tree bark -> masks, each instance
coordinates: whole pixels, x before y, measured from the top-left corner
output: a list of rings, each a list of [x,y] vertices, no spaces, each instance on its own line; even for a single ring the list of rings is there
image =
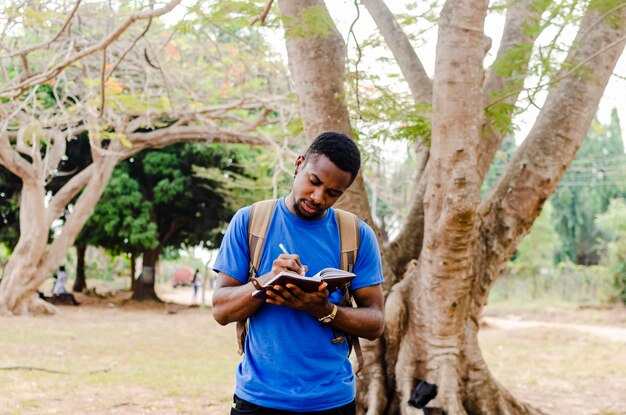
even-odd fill
[[[132,300],[145,301],[147,300],[161,302],[155,291],[156,272],[156,268],[161,251],[160,245],[158,248],[144,250],[142,260],[142,272],[134,283]]]
[[[76,275],[73,287],[73,292],[80,292],[84,291],[87,287],[86,283],[85,264],[85,257],[87,246],[87,244],[77,244],[76,247],[77,260],[76,271]]]
[[[130,287],[131,291],[134,291],[135,286],[136,264],[136,253],[132,252],[129,259],[130,265]]]
[[[439,386],[439,393],[433,405],[440,407],[450,414],[465,414],[462,399],[462,374],[457,370],[463,339],[465,318],[469,305],[473,253],[478,227],[477,207],[479,202],[481,181],[477,174],[478,152],[483,122],[483,100],[482,93],[484,46],[483,27],[488,1],[466,1],[446,1],[440,16],[433,94],[433,122],[429,177],[424,203],[425,209],[425,236],[419,266],[413,273],[421,276],[420,283],[411,285],[410,300],[414,308],[422,308],[421,317],[427,325],[424,353],[427,360],[422,378]],[[409,400],[415,380],[404,377],[396,389],[404,403]],[[411,367],[418,367],[414,355],[407,359]],[[414,330],[410,330],[407,339],[418,335]],[[409,326],[413,323],[414,314],[410,315]],[[400,356],[407,354],[401,346]]]
[[[45,223],[44,196],[43,183],[37,180],[25,179],[23,183],[20,199],[20,237],[12,254],[4,270],[3,278],[0,284],[0,315],[22,315],[31,312],[53,312],[54,308],[45,304],[36,297],[36,288],[40,286],[39,280],[42,282],[52,274],[51,270],[42,274],[37,274],[38,269],[36,259],[44,256],[48,235],[48,229]]]

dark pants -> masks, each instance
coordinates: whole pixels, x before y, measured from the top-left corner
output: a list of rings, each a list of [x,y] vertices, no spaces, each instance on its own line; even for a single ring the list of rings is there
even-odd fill
[[[242,415],[246,414],[259,415],[356,415],[356,406],[355,401],[341,407],[331,409],[322,411],[312,412],[302,412],[278,410],[259,406],[244,400],[235,395],[234,394],[233,403],[230,414],[233,415]]]

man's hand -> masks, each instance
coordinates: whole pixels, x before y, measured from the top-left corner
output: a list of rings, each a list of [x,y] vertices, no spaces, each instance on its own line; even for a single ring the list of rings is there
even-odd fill
[[[296,254],[280,254],[273,262],[271,272],[272,276],[278,275],[281,271],[292,271],[297,273],[304,276],[308,269],[308,267],[302,264],[298,255]]]
[[[317,318],[327,315],[332,310],[332,306],[328,300],[329,292],[327,289],[327,283],[322,283],[316,292],[308,293],[303,291],[293,284],[288,284],[284,287],[276,284],[271,290],[267,290],[268,299],[265,302],[272,304],[289,307],[306,312]]]

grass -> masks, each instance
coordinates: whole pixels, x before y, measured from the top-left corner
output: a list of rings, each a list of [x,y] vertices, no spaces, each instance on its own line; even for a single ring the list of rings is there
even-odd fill
[[[207,310],[187,309],[172,315],[163,310],[129,310],[62,307],[59,315],[47,317],[22,317],[0,320],[0,366],[26,366],[68,372],[64,374],[20,370],[0,371],[0,413],[18,414],[89,413],[175,413],[184,414],[207,413],[210,408],[226,408],[233,390],[233,371],[239,358],[235,351],[236,347],[234,329],[218,327]]]
[[[63,374],[21,370],[0,370],[0,413],[13,415],[80,414],[186,414],[223,415],[227,413],[234,386],[234,373],[238,360],[234,326],[222,327],[215,323],[207,309],[180,308],[174,313],[166,307],[107,307],[107,299],[100,306],[62,307],[56,316],[0,318],[0,366],[28,366],[68,372]],[[495,377],[516,395],[552,414],[626,414],[623,392],[626,388],[626,348],[622,343],[567,330],[544,328],[507,330],[488,328],[481,330],[479,339],[486,360]],[[566,317],[568,323],[576,309],[567,309],[551,318]],[[497,313],[506,313],[505,308],[498,308]],[[607,310],[593,310],[599,315]]]

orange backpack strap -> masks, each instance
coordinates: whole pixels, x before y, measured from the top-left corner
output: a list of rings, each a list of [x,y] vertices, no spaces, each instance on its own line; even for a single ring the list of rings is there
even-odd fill
[[[349,272],[353,272],[357,257],[360,243],[359,224],[359,220],[357,216],[349,212],[338,209],[335,209],[340,234],[341,256],[341,269]],[[364,365],[364,361],[358,337],[354,336],[346,336],[339,333],[335,332],[333,342],[336,343],[343,341],[343,336],[345,336],[348,342],[350,350],[354,348],[358,363],[358,367],[356,373],[358,375]],[[349,284],[341,288],[343,297],[339,305],[346,306],[356,307]]]
[[[249,257],[250,268],[249,277],[257,277],[258,269],[260,262],[269,225],[274,213],[277,202],[277,200],[273,199],[271,200],[266,200],[255,203],[251,206],[250,214],[248,224],[248,235]]]
[[[356,262],[360,242],[359,237],[359,219],[352,213],[338,209],[335,209],[339,229],[340,239],[341,260],[340,267],[343,271],[353,272],[354,266]]]
[[[250,214],[248,220],[249,266],[248,281],[258,276],[258,271],[266,237],[267,232],[277,204],[277,200],[274,199],[270,200],[266,200],[254,203],[251,207]],[[243,320],[237,321],[236,325],[238,345],[238,351],[240,355],[244,352],[245,339],[247,334],[247,322]]]

